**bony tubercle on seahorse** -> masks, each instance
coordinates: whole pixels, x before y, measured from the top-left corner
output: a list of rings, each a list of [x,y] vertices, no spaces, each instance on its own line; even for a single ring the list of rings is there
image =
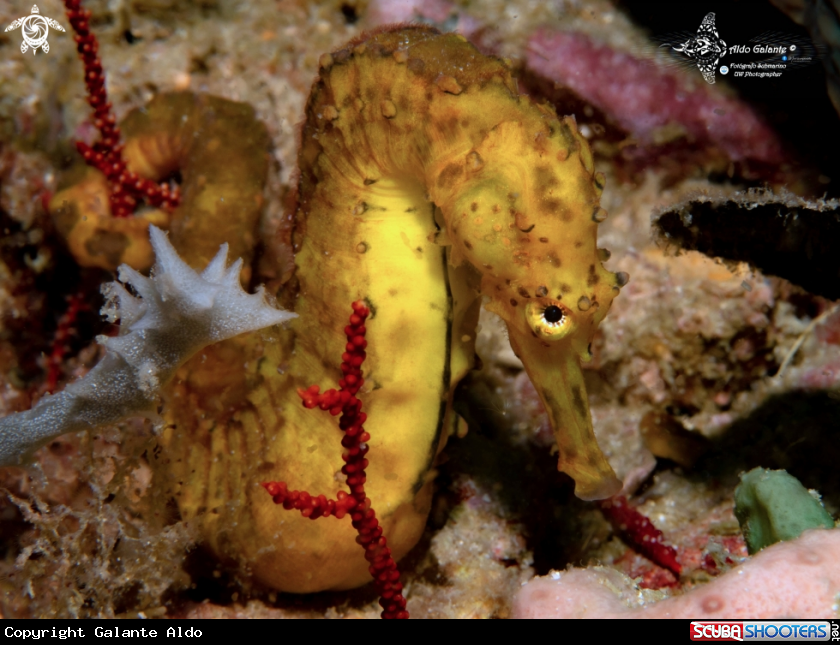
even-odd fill
[[[505,61],[484,55],[462,37],[419,26],[386,28],[320,58],[320,72],[308,100],[299,156],[298,201],[294,224],[295,273],[278,297],[300,316],[270,342],[256,332],[208,347],[180,370],[165,400],[161,452],[153,459],[183,517],[199,524],[206,545],[223,560],[234,562],[269,587],[292,592],[353,588],[371,579],[349,522],[316,522],[278,510],[258,484],[273,479],[302,490],[329,491],[341,488],[341,459],[335,422],[326,415],[313,416],[300,406],[296,390],[315,382],[333,388],[341,376],[332,358],[341,352],[347,303],[363,299],[370,309],[364,400],[371,437],[367,489],[395,557],[400,558],[420,539],[431,504],[435,462],[456,422],[451,402],[456,385],[474,365],[476,325],[481,302],[506,322],[511,342],[548,411],[559,448],[559,469],[574,478],[576,495],[589,500],[610,497],[622,487],[595,441],[579,362],[589,360],[592,337],[627,276],[603,269],[604,252],[596,248],[597,227],[607,214],[598,205],[605,178],[594,170],[592,152],[571,117],[558,118],[553,109],[520,94]],[[201,224],[195,208],[185,224],[201,231],[202,245],[216,247],[236,233]],[[214,190],[209,183],[184,193],[184,206]],[[172,237],[180,253],[188,252],[193,241],[188,234]],[[61,207],[84,211],[83,202],[71,194]],[[172,163],[162,145],[159,167]],[[209,212],[221,204],[217,198],[205,200]],[[204,265],[188,254],[187,261],[196,269]]]

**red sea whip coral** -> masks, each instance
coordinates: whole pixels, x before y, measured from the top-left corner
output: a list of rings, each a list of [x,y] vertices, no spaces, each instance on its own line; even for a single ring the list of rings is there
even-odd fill
[[[671,571],[678,579],[680,575],[682,568],[677,559],[677,552],[675,548],[667,545],[663,542],[663,534],[652,524],[650,520],[629,504],[626,498],[621,495],[599,503],[602,512],[618,534],[634,549],[659,566]]]
[[[51,393],[55,391],[62,369],[62,362],[69,349],[68,340],[75,332],[75,326],[79,312],[89,309],[88,305],[84,302],[84,295],[81,291],[65,297],[68,305],[65,312],[59,319],[50,354],[47,361],[48,368],[47,383],[47,391]]]
[[[114,217],[130,217],[134,212],[140,199],[152,206],[172,210],[179,204],[180,196],[177,186],[171,191],[167,182],[159,185],[128,170],[121,153],[122,149],[119,130],[106,93],[104,72],[98,54],[98,42],[90,30],[90,11],[81,8],[81,0],[65,0],[66,14],[75,33],[74,39],[77,44],[77,49],[84,65],[84,75],[88,96],[88,102],[94,110],[94,124],[100,133],[100,139],[92,146],[77,141],[76,146],[88,165],[95,167],[107,177],[110,188],[110,198],[111,212]]]
[[[361,301],[352,303],[353,313],[345,332],[348,341],[342,359],[341,370],[344,376],[339,380],[340,390],[331,389],[320,395],[317,384],[297,391],[307,409],[319,407],[336,417],[341,412],[339,427],[346,434],[340,443],[346,450],[341,457],[346,462],[342,469],[351,494],[339,490],[336,500],[328,499],[322,494],[315,497],[305,491],[289,491],[286,482],[268,482],[261,484],[277,504],[282,504],[286,510],[298,509],[304,517],[315,519],[332,515],[339,519],[350,513],[352,524],[359,534],[356,540],[365,550],[365,558],[370,564],[369,570],[381,597],[382,618],[409,618],[397,567],[370,502],[365,493],[365,486],[369,435],[363,428],[367,415],[361,411],[362,403],[356,396],[364,381],[361,368],[366,356],[365,321],[370,311]]]
[[[122,149],[120,133],[106,92],[104,71],[98,55],[98,41],[90,31],[91,12],[82,8],[80,0],[65,0],[66,14],[75,33],[74,39],[84,67],[84,76],[89,104],[94,110],[93,122],[100,134],[100,139],[92,147],[78,140],[75,145],[87,164],[96,168],[106,175],[110,189],[109,199],[112,217],[130,217],[135,211],[140,199],[153,206],[172,210],[179,205],[180,195],[177,185],[172,191],[167,183],[159,185],[128,170],[121,153]],[[67,350],[65,341],[71,329],[79,310],[84,307],[79,294],[74,294],[68,301],[68,309],[60,320],[48,362],[47,391],[53,392],[56,387],[62,361]]]

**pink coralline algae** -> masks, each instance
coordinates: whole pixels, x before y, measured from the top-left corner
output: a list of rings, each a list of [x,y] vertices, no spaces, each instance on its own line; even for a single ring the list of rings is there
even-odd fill
[[[747,105],[706,84],[698,73],[696,79],[678,71],[659,67],[653,63],[597,43],[584,34],[540,29],[531,34],[527,47],[526,62],[532,70],[568,88],[608,115],[643,144],[654,143],[658,130],[669,124],[677,124],[699,144],[714,145],[734,161],[753,160],[769,164],[778,164],[784,159],[781,144],[769,126],[763,123]]]
[[[639,590],[630,579],[613,569],[602,567],[555,572],[547,576],[534,579],[522,588],[514,602],[514,618],[612,618],[773,619],[794,616],[800,619],[826,619],[837,614],[837,597],[840,592],[840,531],[819,529],[806,532],[796,540],[778,543],[763,550],[739,566],[707,584],[698,586],[684,594],[656,602]]]

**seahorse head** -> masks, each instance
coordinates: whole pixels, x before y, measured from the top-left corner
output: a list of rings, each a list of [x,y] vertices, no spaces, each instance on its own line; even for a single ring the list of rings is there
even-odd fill
[[[481,288],[486,308],[500,316],[507,325],[511,346],[521,359],[550,416],[560,451],[558,468],[576,480],[576,494],[583,499],[600,499],[617,493],[621,485],[600,450],[594,437],[580,362],[591,360],[590,342],[627,275],[608,272],[601,264],[609,255],[596,247],[597,225],[607,216],[598,203],[605,178],[594,171],[592,154],[571,116],[559,120],[549,108],[533,105],[522,120],[500,122],[457,164],[463,169],[453,193],[446,226],[453,245],[452,258],[455,263],[466,260],[482,273]]]

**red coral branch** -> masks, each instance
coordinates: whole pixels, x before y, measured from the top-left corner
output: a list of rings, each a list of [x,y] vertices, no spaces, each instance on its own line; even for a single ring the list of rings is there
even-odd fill
[[[53,340],[52,349],[48,360],[47,391],[51,393],[55,390],[61,372],[63,359],[70,349],[67,341],[76,331],[74,327],[79,313],[89,308],[85,302],[83,292],[79,292],[66,297],[68,304],[66,311],[59,319]]]
[[[360,300],[351,304],[354,312],[350,317],[350,323],[344,330],[348,341],[342,356],[341,370],[344,376],[339,380],[340,390],[331,389],[320,395],[317,384],[297,391],[307,409],[318,407],[335,416],[342,414],[339,426],[345,434],[340,444],[346,449],[341,458],[346,462],[342,469],[351,494],[339,490],[336,501],[321,495],[313,497],[307,491],[289,491],[285,482],[267,482],[261,484],[272,497],[274,502],[288,510],[298,509],[304,517],[314,519],[332,515],[340,519],[349,512],[354,527],[360,535],[355,539],[365,549],[365,558],[370,564],[369,570],[380,595],[380,604],[383,608],[381,618],[408,618],[400,575],[370,500],[365,493],[365,486],[369,435],[362,426],[368,416],[361,411],[362,403],[356,396],[364,381],[361,368],[366,356],[365,321],[370,311]]]
[[[679,579],[682,567],[677,560],[677,552],[675,548],[664,543],[664,537],[661,531],[652,524],[649,519],[629,504],[626,498],[622,496],[617,496],[600,503],[601,511],[616,532],[631,548],[640,553],[657,565],[671,571]]]
[[[88,165],[95,167],[107,177],[110,188],[110,200],[111,212],[114,217],[128,217],[133,214],[140,199],[153,206],[171,211],[179,205],[180,195],[177,185],[172,191],[166,182],[159,185],[128,170],[122,152],[121,136],[105,89],[105,77],[101,61],[98,56],[98,42],[91,32],[89,22],[92,12],[81,8],[81,0],[64,0],[67,15],[75,34],[74,39],[83,64],[89,104],[94,110],[94,125],[99,130],[100,138],[92,147],[80,141],[76,141],[76,146]]]

